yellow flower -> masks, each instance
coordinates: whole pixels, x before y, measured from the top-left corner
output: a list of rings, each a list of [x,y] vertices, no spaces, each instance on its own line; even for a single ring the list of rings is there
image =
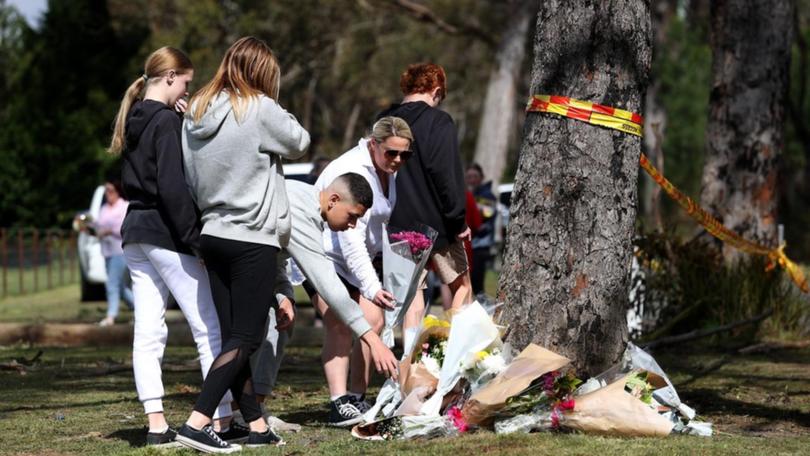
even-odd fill
[[[450,323],[447,321],[438,319],[438,318],[432,315],[429,315],[424,318],[423,323],[424,328],[427,329],[433,327],[450,327]]]
[[[483,360],[487,357],[491,355],[489,352],[485,351],[480,351],[476,353],[476,357],[478,361],[482,361]]]

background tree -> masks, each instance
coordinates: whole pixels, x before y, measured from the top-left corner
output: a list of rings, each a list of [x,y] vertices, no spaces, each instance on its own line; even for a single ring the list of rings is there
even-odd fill
[[[775,246],[777,239],[777,202],[778,166],[784,143],[785,104],[788,87],[794,4],[789,0],[776,0],[769,2],[754,2],[743,0],[719,0],[711,3],[712,81],[706,139],[706,160],[703,173],[701,203],[729,228],[749,239]],[[736,256],[737,252],[724,247],[724,255],[728,258]]]
[[[486,177],[492,181],[495,187],[500,180],[506,168],[510,141],[516,120],[518,108],[524,106],[523,94],[518,93],[519,84],[531,19],[535,17],[539,4],[537,0],[511,0],[509,4],[508,20],[505,24],[501,39],[495,52],[495,65],[490,74],[479,127],[474,159],[482,168]]]
[[[619,358],[627,339],[626,315],[629,266],[636,213],[636,187],[641,138],[553,115],[531,114],[527,116],[517,174],[502,274],[499,286],[501,298],[505,300],[504,320],[513,327],[509,339],[518,348],[532,341],[574,358],[582,374],[595,374]],[[535,32],[531,92],[572,96],[636,112],[640,110],[650,68],[652,35],[648,2],[641,0],[580,1],[550,0],[542,3]]]

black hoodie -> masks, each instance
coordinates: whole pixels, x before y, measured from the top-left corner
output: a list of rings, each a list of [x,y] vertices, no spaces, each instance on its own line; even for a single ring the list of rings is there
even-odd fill
[[[129,201],[129,208],[121,230],[124,245],[131,243],[143,243],[186,254],[198,252],[200,231],[199,213],[191,197],[184,175],[181,140],[181,118],[169,106],[154,100],[137,101],[132,107],[126,121],[126,145],[123,153],[122,180],[124,195]]]
[[[393,105],[378,115],[378,119],[387,116],[400,117],[408,123],[415,138],[411,147],[415,153],[398,172],[396,180],[397,200],[391,218],[391,225],[402,229],[417,229],[417,223],[428,225],[439,232],[434,249],[441,249],[456,241],[458,234],[465,230],[466,200],[464,175],[458,149],[457,130],[451,117],[445,112],[420,101]]]

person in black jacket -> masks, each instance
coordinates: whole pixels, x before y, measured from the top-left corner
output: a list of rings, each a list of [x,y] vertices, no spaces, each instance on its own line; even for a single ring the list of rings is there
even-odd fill
[[[124,253],[132,278],[135,322],[133,345],[133,367],[137,390],[149,422],[147,444],[165,444],[175,439],[175,432],[169,428],[164,415],[162,401],[164,390],[161,378],[161,362],[167,339],[167,328],[164,317],[169,293],[173,295],[189,323],[199,354],[204,376],[221,349],[221,332],[206,270],[195,255],[199,248],[200,226],[199,215],[184,178],[181,142],[181,117],[171,106],[182,112],[185,108],[184,98],[193,75],[193,66],[187,56],[177,49],[164,47],[151,54],[146,61],[144,72],[127,90],[116,118],[114,132],[109,151],[123,154],[122,179],[123,191],[130,202],[121,230]],[[220,427],[231,416],[230,397],[225,397],[214,415]]]
[[[417,229],[419,224],[427,225],[439,232],[431,256],[430,263],[442,282],[449,285],[453,295],[452,303],[443,303],[445,309],[458,308],[471,300],[471,284],[463,242],[469,242],[471,232],[465,221],[466,203],[465,182],[461,159],[459,155],[456,128],[452,118],[445,112],[436,108],[446,96],[447,91],[445,70],[437,64],[426,63],[410,65],[400,78],[400,88],[405,96],[400,104],[394,104],[377,117],[394,116],[404,119],[413,131],[414,141],[411,146],[415,154],[399,171],[396,180],[398,198],[391,217],[390,225],[404,229]],[[411,305],[403,325],[405,329],[418,327],[425,304],[421,293],[417,293],[417,297]],[[406,342],[410,336],[410,332],[406,331]],[[423,288],[425,283],[426,273],[423,277]]]

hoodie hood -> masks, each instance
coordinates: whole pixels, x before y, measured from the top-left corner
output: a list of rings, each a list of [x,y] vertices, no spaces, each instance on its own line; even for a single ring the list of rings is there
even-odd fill
[[[134,147],[138,142],[144,131],[154,116],[163,109],[170,109],[167,105],[161,102],[153,100],[143,100],[135,103],[130,110],[127,120],[125,136],[127,144],[130,148]]]
[[[422,101],[415,102],[410,102],[402,104],[392,104],[390,107],[379,114],[378,119],[386,116],[395,116],[401,118],[406,121],[409,125],[413,125],[416,121],[430,106],[426,103]]]
[[[185,120],[185,128],[189,135],[194,138],[204,140],[216,134],[232,110],[232,106],[227,92],[221,91],[210,103],[208,108],[199,122],[194,122],[193,117],[193,113],[197,103],[195,103],[188,109]]]

